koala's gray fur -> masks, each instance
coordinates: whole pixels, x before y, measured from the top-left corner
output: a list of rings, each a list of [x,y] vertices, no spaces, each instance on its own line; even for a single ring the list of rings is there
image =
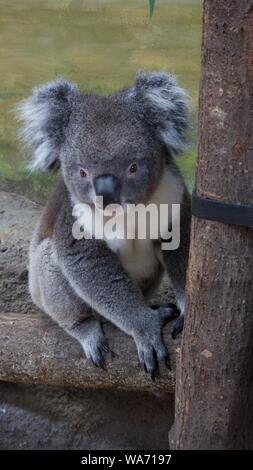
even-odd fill
[[[33,159],[29,168],[42,171],[61,167],[62,177],[44,210],[31,242],[29,279],[30,291],[34,302],[80,342],[87,357],[97,365],[104,366],[104,353],[110,351],[101,326],[103,319],[109,320],[135,339],[140,361],[153,377],[158,361],[167,361],[168,353],[162,338],[162,328],[165,322],[178,314],[171,304],[154,309],[147,306],[146,300],[159,281],[165,268],[168,272],[181,312],[172,332],[174,336],[183,329],[183,320],[185,279],[189,245],[190,225],[190,199],[182,178],[173,160],[173,155],[185,150],[188,119],[186,93],[178,86],[174,77],[165,73],[152,73],[140,72],[132,88],[123,90],[109,97],[81,94],[76,86],[62,79],[35,89],[32,96],[19,105],[19,112],[24,123],[22,131],[24,140],[33,152]],[[128,201],[145,204],[151,202],[181,203],[181,245],[176,251],[160,251],[160,241],[126,242],[118,246],[94,238],[77,240],[72,237],[73,218],[72,211],[75,202],[84,202],[93,207],[96,194],[93,183],[102,175],[112,175],[120,184],[120,202],[123,206]],[[131,178],[127,170],[133,161],[137,164],[138,172]],[[86,178],[80,178],[80,167],[87,172]]]

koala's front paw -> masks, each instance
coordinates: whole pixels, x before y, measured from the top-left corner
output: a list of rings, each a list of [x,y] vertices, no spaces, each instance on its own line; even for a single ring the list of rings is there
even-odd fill
[[[173,339],[177,339],[175,338],[182,332],[184,323],[184,315],[177,307],[177,306],[171,303],[167,303],[169,304],[161,304],[160,308],[158,305],[153,305],[150,307],[156,310],[157,309],[164,310],[166,313],[166,309],[168,309],[168,313],[166,321],[166,323],[172,320],[177,319],[172,328],[172,332],[171,335]]]
[[[84,351],[86,358],[90,361],[97,367],[99,367],[105,370],[106,366],[104,355],[108,353],[112,359],[115,355],[114,352],[111,350],[106,339],[103,335],[101,335],[94,337],[96,336],[85,338],[81,343],[82,347]]]
[[[185,315],[181,314],[180,315],[176,321],[173,326],[171,335],[173,339],[177,339],[175,338],[182,332],[184,323],[184,316]]]
[[[180,313],[180,311],[176,305],[172,303],[164,303],[160,305],[157,304],[153,304],[152,303],[151,308],[157,311],[161,310],[160,311],[160,314],[164,314],[165,322],[166,323],[175,319],[179,317]]]
[[[137,348],[140,363],[143,365],[145,371],[151,375],[152,380],[155,380],[155,376],[160,362],[164,363],[166,367],[170,369],[170,363],[168,350],[164,343],[162,335],[162,328],[167,322],[178,316],[178,309],[172,304],[166,304],[166,306],[162,306],[155,310],[149,309],[142,318],[142,323],[136,330],[133,335]]]

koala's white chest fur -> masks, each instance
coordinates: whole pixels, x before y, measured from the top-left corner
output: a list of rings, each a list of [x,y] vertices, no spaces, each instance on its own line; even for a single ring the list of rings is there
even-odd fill
[[[149,238],[143,239],[136,238],[132,239],[122,238],[124,223],[124,216],[117,217],[116,229],[114,233],[114,238],[107,237],[103,230],[104,226],[98,231],[104,234],[103,239],[111,250],[118,255],[122,265],[132,278],[138,281],[145,279],[151,278],[157,270],[158,265],[162,262],[162,254],[158,244],[155,244],[153,240]],[[155,204],[159,211],[160,204],[180,204],[182,199],[183,187],[180,180],[168,171],[165,171],[160,183],[158,187],[150,199],[149,204]],[[95,219],[90,210],[86,211],[82,211],[82,218],[86,233],[93,237],[95,236],[94,223]],[[167,233],[168,229],[168,225],[172,221],[168,219],[160,220],[160,233]],[[147,226],[147,233],[149,233],[149,229]]]
[[[118,255],[122,264],[124,268],[130,275],[134,280],[139,280],[152,277],[153,274],[159,261],[156,252],[153,241],[151,240],[123,240],[115,239],[113,240],[107,240],[106,242],[110,249]]]
[[[159,246],[154,244],[154,240],[148,239],[133,239],[135,240],[119,239],[115,238],[114,240],[106,240],[106,242],[112,251],[118,254],[119,257],[123,266],[129,273],[132,278],[139,280],[146,278],[150,278],[156,272],[157,266],[163,259]],[[152,196],[148,204],[155,204],[159,210],[160,204],[177,204],[181,203],[183,190],[182,183],[173,175],[168,171],[166,171],[157,189]],[[168,223],[172,220],[160,220],[160,233],[166,233],[168,229]]]

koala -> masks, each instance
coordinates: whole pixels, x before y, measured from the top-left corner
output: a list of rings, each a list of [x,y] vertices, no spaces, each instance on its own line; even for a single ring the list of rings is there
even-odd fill
[[[103,332],[103,323],[108,320],[134,339],[139,359],[145,370],[154,380],[160,361],[169,366],[169,355],[163,339],[162,329],[165,323],[175,318],[172,334],[174,339],[182,330],[184,317],[186,272],[189,247],[191,210],[189,194],[173,157],[183,152],[187,143],[188,113],[187,95],[177,84],[175,77],[163,72],[139,72],[133,86],[108,96],[81,93],[76,86],[62,78],[34,89],[32,96],[21,103],[18,112],[23,124],[21,130],[23,140],[33,154],[29,169],[36,171],[60,170],[61,176],[43,211],[31,241],[29,256],[29,287],[32,298],[36,305],[52,318],[80,343],[87,359],[99,367],[105,367],[106,354],[113,354]],[[103,210],[111,204],[120,204],[123,208],[128,202],[147,204],[176,203],[181,205],[180,227],[181,237],[178,249],[161,251],[162,239],[152,240],[127,239],[115,240],[98,239],[94,236],[78,239],[73,236],[72,228],[74,221],[73,209],[76,204],[85,203],[94,211],[97,196],[103,196]],[[148,298],[158,286],[164,272],[167,272],[175,294],[177,305],[167,304],[154,307],[148,305]]]

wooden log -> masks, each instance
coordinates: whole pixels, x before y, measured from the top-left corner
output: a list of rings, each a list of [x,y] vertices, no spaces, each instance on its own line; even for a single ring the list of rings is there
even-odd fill
[[[180,341],[172,341],[170,334],[170,325],[165,326],[164,334],[171,358],[172,371],[168,371],[165,366],[161,367],[160,375],[154,383],[138,364],[136,348],[133,339],[129,337],[113,326],[108,324],[104,325],[105,333],[116,356],[112,361],[108,362],[106,371],[97,368],[87,361],[78,342],[65,333],[62,329],[49,318],[41,315],[0,314],[0,342],[1,346],[0,361],[0,380],[4,381],[31,384],[44,384],[68,387],[77,387],[81,389],[95,388],[100,389],[112,389],[147,391],[165,391],[169,393],[174,392],[175,386],[175,373],[176,351]]]

